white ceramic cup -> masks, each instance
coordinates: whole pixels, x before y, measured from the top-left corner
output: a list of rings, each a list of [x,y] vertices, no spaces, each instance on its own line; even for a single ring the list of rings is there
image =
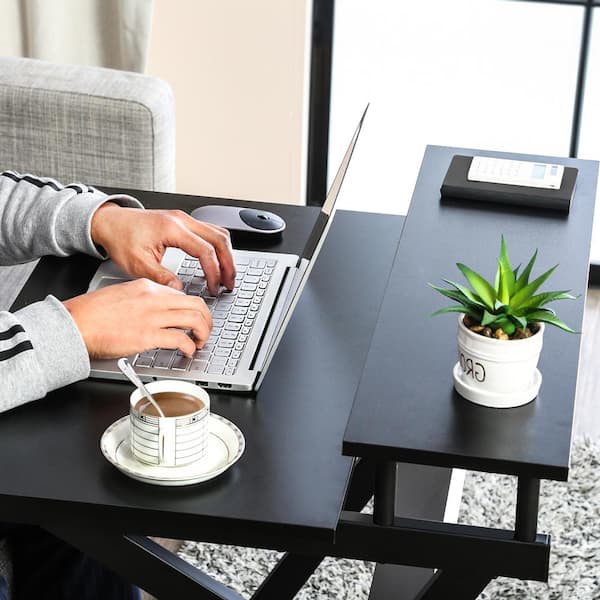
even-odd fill
[[[180,466],[202,459],[206,453],[208,438],[208,420],[210,408],[210,399],[208,393],[202,388],[190,382],[171,380],[162,380],[146,384],[146,388],[153,396],[162,392],[178,392],[188,394],[201,401],[202,407],[198,410],[185,415],[160,417],[141,413],[135,408],[143,396],[137,388],[130,396],[130,443],[133,454],[140,462],[163,466]]]

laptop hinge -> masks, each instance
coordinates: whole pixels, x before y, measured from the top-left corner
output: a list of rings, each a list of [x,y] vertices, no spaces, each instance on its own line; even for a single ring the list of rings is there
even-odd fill
[[[297,287],[300,279],[299,274],[299,269],[287,267],[285,274],[277,296],[273,304],[273,309],[269,317],[268,323],[257,347],[257,350],[250,364],[250,369],[260,371],[273,341],[276,337],[283,318],[286,313],[294,293],[294,291]],[[283,298],[283,302],[279,301]]]
[[[259,376],[256,382],[261,382],[264,375],[264,369],[268,366],[267,362],[270,362],[274,348],[278,345],[282,333],[281,329],[285,326],[291,306],[298,293],[299,287],[309,264],[309,260],[301,259],[299,268],[292,270],[285,282],[285,292],[282,288],[282,293],[285,293],[285,302],[281,303],[281,307],[277,311],[277,318],[273,318],[269,324],[269,337],[264,337],[270,342],[261,344],[260,348],[255,361],[257,371],[259,371]]]

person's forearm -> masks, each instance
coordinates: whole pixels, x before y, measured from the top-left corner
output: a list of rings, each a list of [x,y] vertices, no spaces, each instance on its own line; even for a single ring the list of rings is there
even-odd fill
[[[0,411],[5,411],[29,401],[43,397],[50,391],[89,376],[89,359],[84,342],[68,311],[56,298],[49,296],[43,301],[34,303],[15,313],[0,312],[0,378],[2,394],[0,396]]]
[[[109,196],[84,184],[71,184],[66,187],[51,179],[19,174],[11,171],[5,171],[0,176],[0,264],[12,264],[26,262],[45,255],[65,256],[78,252],[82,252],[102,258],[92,239],[90,230],[93,213],[108,199],[123,206],[141,207],[140,203],[128,196]]]

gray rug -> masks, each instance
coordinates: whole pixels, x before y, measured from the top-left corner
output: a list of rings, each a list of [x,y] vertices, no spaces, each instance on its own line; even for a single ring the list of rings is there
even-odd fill
[[[579,441],[573,446],[570,478],[568,483],[541,481],[539,531],[552,534],[552,546],[550,562],[550,575],[548,583],[529,582],[500,578],[489,584],[479,600],[502,598],[513,600],[589,600],[600,599],[600,444],[587,441]],[[516,481],[512,477],[469,472],[464,490],[460,521],[471,524],[513,529],[514,525]]]
[[[600,445],[585,440],[575,444],[572,455],[572,468],[569,484],[542,482],[539,530],[553,535],[549,583],[523,582],[502,578],[493,581],[480,596],[480,600],[502,598],[512,600],[600,600]],[[185,542],[179,552],[183,558],[247,597],[251,596],[280,556],[277,552],[190,542]],[[512,529],[514,522],[516,480],[512,477],[477,473],[467,473],[459,522]],[[367,600],[374,565],[370,563],[326,558],[297,596],[297,600]]]

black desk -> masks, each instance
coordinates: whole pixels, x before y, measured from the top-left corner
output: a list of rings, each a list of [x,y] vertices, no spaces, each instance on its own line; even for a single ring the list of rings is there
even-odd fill
[[[129,384],[87,380],[49,394],[46,398],[0,415],[0,513],[2,519],[39,524],[106,563],[161,599],[195,597],[198,582],[215,594],[197,597],[239,598],[141,536],[150,535],[290,550],[306,554],[321,553],[334,544],[338,518],[347,494],[354,460],[341,454],[342,435],[364,363],[404,218],[338,212],[318,263],[257,397],[211,392],[212,409],[235,422],[246,435],[246,453],[230,471],[209,483],[177,489],[150,486],[127,478],[103,460],[98,441],[105,428],[128,411]],[[40,299],[50,292],[62,299],[84,291],[98,261],[80,255],[71,259],[43,258],[12,308]],[[289,227],[277,251],[300,252],[319,210],[288,206],[265,206],[283,215]],[[153,193],[136,193],[147,207],[179,207],[189,211],[209,199]],[[297,563],[289,558],[257,597],[286,597],[282,587],[290,582],[286,568]],[[360,508],[372,493],[367,484],[361,500]]]
[[[526,263],[537,247],[539,253],[533,277],[559,262],[559,266],[544,289],[569,289],[582,296],[575,302],[563,302],[557,306],[560,316],[576,330],[581,330],[588,276],[589,252],[599,163],[572,159],[556,161],[579,169],[576,192],[568,218],[553,212],[463,201],[440,201],[439,187],[453,155],[480,153],[456,148],[428,147],[423,162],[362,377],[344,437],[343,452],[348,455],[366,457],[377,461],[375,521],[390,528],[389,542],[400,545],[418,537],[411,560],[441,568],[422,598],[475,598],[491,578],[501,575],[546,580],[550,538],[536,533],[540,479],[567,480],[575,395],[581,337],[547,327],[539,367],[544,377],[538,398],[528,405],[508,410],[485,408],[466,401],[453,390],[451,370],[456,361],[456,315],[428,316],[450,303],[429,287],[428,282],[441,284],[443,278],[463,280],[455,264],[461,261],[488,278],[495,274],[501,234],[505,237],[512,264]],[[515,532],[497,532],[460,526],[434,526],[425,522],[395,520],[393,498],[395,463],[400,462],[512,474],[519,477]],[[484,152],[503,157],[538,161],[544,158]]]
[[[105,427],[127,412],[128,385],[88,380],[50,394],[47,398],[0,416],[0,515],[5,519],[39,524],[106,563],[158,597],[232,599],[240,597],[143,537],[153,535],[269,548],[288,551],[254,596],[255,600],[291,598],[325,556],[340,556],[429,569],[425,586],[396,598],[443,599],[474,598],[495,575],[547,580],[550,538],[536,532],[539,477],[566,478],[579,337],[548,332],[541,365],[545,379],[539,399],[527,406],[503,412],[472,406],[453,394],[449,367],[454,363],[454,320],[449,317],[427,318],[441,300],[425,284],[453,274],[454,262],[460,258],[481,271],[496,259],[500,230],[506,236],[513,259],[537,245],[541,252],[540,267],[568,248],[560,260],[564,286],[584,293],[597,164],[573,160],[582,173],[569,220],[501,207],[439,203],[439,188],[453,149],[431,147],[427,152],[403,235],[401,217],[340,212],[261,390],[255,397],[213,393],[212,408],[238,424],[248,440],[245,455],[229,472],[209,483],[178,489],[156,488],[128,479],[104,461],[97,444]],[[394,516],[396,461],[446,467],[465,467],[520,475],[516,532]],[[17,306],[39,299],[50,291],[62,298],[84,290],[96,264],[86,257],[65,260],[43,259],[17,301]],[[317,215],[314,209],[277,206],[290,227],[279,250],[299,251]],[[138,196],[149,206],[178,206],[188,210],[210,199],[143,193]],[[580,326],[583,300],[565,305],[563,316],[574,327]],[[358,513],[375,491],[375,517]],[[493,224],[489,236],[471,224]],[[434,346],[420,342],[431,335],[435,326]],[[529,242],[516,237],[526,231]]]

